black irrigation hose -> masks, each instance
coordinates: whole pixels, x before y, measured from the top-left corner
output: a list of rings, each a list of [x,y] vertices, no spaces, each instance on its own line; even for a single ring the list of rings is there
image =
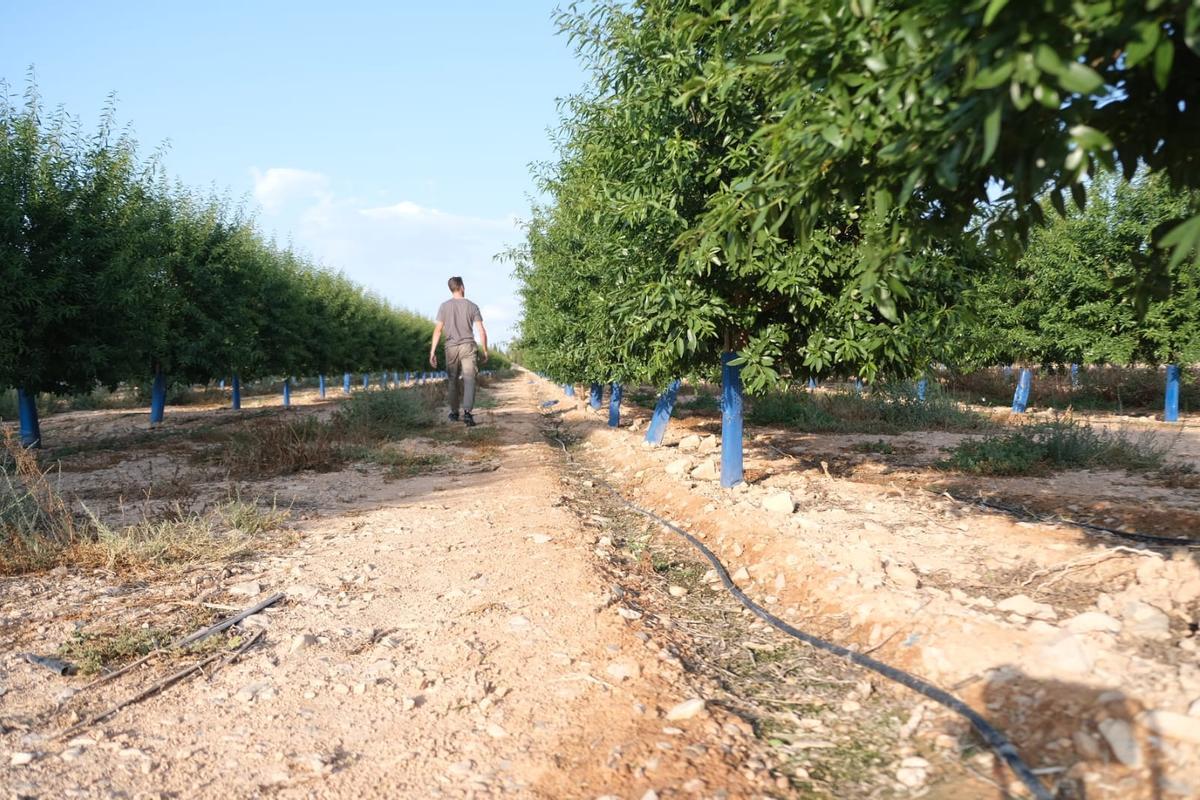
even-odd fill
[[[723,564],[711,550],[691,534],[656,514],[630,502],[606,481],[596,476],[595,481],[628,508],[662,525],[682,537],[703,554],[712,566],[727,591],[754,615],[778,630],[810,645],[845,659],[852,663],[876,672],[921,694],[966,718],[995,753],[1001,757],[1037,800],[1054,800],[1054,796],[1050,793],[1019,755],[1015,747],[1004,735],[977,712],[953,695],[915,676],[865,655],[804,632],[783,621],[755,603],[734,583]],[[564,442],[556,434],[555,438],[569,459],[574,461]]]
[[[1146,544],[1158,546],[1200,548],[1200,541],[1184,538],[1159,536],[1127,531],[1062,517],[1057,517],[1050,520],[1092,531],[1095,531]],[[959,502],[973,504],[1017,516],[1022,516],[1033,519],[1042,519],[1038,516],[1023,509],[992,502],[981,497],[972,499],[958,497],[947,491],[941,492],[929,490],[936,494],[940,494]]]

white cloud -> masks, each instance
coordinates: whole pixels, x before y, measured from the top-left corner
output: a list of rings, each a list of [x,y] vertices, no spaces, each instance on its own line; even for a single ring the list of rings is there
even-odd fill
[[[292,168],[277,167],[261,171],[256,168],[252,169],[254,197],[266,211],[273,213],[278,211],[290,202],[310,202],[328,196],[328,179],[322,173]]]
[[[263,206],[265,222],[281,240],[291,240],[298,248],[396,304],[431,317],[448,294],[446,279],[453,275],[463,276],[468,296],[480,304],[492,342],[512,341],[519,307],[510,264],[496,262],[493,257],[522,238],[515,216],[492,218],[439,210],[405,198],[382,206],[330,190],[328,180],[318,173],[284,168],[275,168],[255,173],[255,196]]]

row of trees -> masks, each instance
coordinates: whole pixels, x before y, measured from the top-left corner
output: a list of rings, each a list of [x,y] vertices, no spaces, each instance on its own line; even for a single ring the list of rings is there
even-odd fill
[[[1063,0],[849,0],[815,0],[805,3],[638,0],[602,3],[559,19],[592,74],[589,89],[565,103],[558,158],[537,172],[548,201],[532,209],[527,242],[511,253],[523,286],[522,350],[529,365],[561,381],[641,380],[664,384],[679,376],[715,377],[722,353],[735,352],[748,389],[830,374],[905,377],[922,373],[932,361],[959,363],[1007,358],[1102,360],[1190,358],[1195,351],[1196,242],[1200,242],[1200,162],[1194,158],[1200,91],[1200,11],[1188,0],[1104,3]],[[1092,260],[1079,265],[1054,225],[1096,231],[1119,222],[1103,253],[1082,239],[1075,243]],[[1082,308],[1064,316],[1059,308],[1103,293],[1104,312]],[[1043,292],[1046,270],[1083,288]],[[1029,329],[1060,349],[1022,341],[1015,331]],[[1149,176],[1143,187],[1116,189],[1141,169]],[[1115,326],[1122,335],[1094,343],[1095,333]]]
[[[117,131],[110,108],[97,131],[88,135],[63,111],[46,112],[32,84],[22,104],[0,95],[0,360],[0,385],[19,386],[26,394],[83,392],[162,374],[184,383],[237,374],[245,378],[378,369],[420,369],[433,325],[416,314],[396,309],[343,277],[265,239],[246,214],[223,197],[204,197],[167,179],[157,158],[142,159],[128,131]]]
[[[1127,183],[1113,174],[1101,174],[1088,186],[1092,198],[1085,210],[1069,208],[1064,215],[1051,214],[1049,221],[1033,230],[1027,251],[1015,263],[1001,260],[975,278],[970,305],[975,311],[962,319],[961,362],[967,366],[1001,363],[1114,364],[1200,363],[1200,264],[1185,261],[1170,272],[1167,283],[1140,303],[1131,288],[1139,277],[1139,266],[1153,254],[1153,230],[1163,223],[1183,215],[1196,199],[1171,189],[1161,175],[1141,175]]]

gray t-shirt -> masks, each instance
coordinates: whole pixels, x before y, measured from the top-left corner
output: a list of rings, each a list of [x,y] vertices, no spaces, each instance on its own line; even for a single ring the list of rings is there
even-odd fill
[[[482,321],[480,309],[476,304],[465,298],[451,298],[441,304],[437,312],[436,321],[443,324],[443,337],[446,346],[451,346],[474,342],[474,323]]]

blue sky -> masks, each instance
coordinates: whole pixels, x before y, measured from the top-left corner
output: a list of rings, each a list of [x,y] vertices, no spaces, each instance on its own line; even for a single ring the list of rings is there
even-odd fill
[[[493,339],[508,339],[519,310],[509,265],[493,262],[492,255],[521,238],[513,219],[525,217],[533,186],[527,165],[553,155],[546,131],[557,122],[556,100],[580,89],[585,79],[565,39],[554,32],[554,0],[436,3],[347,0],[340,2],[213,0],[203,3],[44,1],[6,4],[0,29],[0,75],[17,95],[24,91],[26,70],[33,66],[42,97],[93,124],[110,93],[116,92],[119,121],[131,124],[146,154],[167,141],[167,169],[189,185],[227,190],[258,208],[261,227],[403,306],[431,315],[446,294],[445,277],[463,274],[470,297],[481,303]]]

